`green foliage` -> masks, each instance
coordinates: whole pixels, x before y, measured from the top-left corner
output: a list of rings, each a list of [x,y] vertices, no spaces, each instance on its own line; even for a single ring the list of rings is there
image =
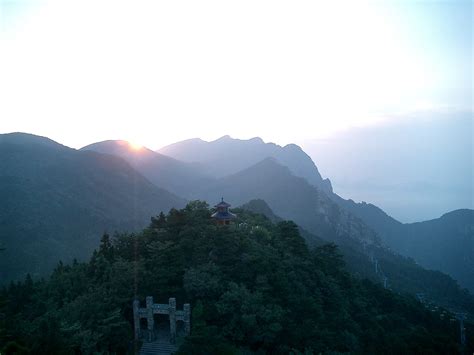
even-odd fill
[[[132,319],[131,302],[136,297],[143,301],[145,296],[152,295],[156,302],[164,303],[170,297],[176,297],[179,303],[190,302],[192,306],[192,334],[186,338],[180,349],[181,354],[317,353],[454,353],[459,350],[456,326],[433,315],[412,298],[397,295],[367,280],[359,281],[346,271],[342,257],[334,243],[309,250],[294,222],[273,223],[263,216],[242,210],[238,211],[239,218],[234,225],[218,227],[213,223],[207,203],[195,201],[183,209],[171,211],[152,219],[150,226],[138,234],[105,235],[88,263],[59,264],[48,281],[35,282],[29,277],[22,283],[12,284],[0,293],[0,311],[4,316],[0,321],[9,326],[0,335],[0,348],[39,353],[125,353],[132,350]]]

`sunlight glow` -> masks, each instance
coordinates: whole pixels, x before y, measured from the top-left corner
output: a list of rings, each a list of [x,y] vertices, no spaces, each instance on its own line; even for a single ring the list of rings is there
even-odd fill
[[[143,145],[133,142],[128,142],[129,144],[129,148],[130,146],[131,150],[138,151],[142,149],[143,147]]]

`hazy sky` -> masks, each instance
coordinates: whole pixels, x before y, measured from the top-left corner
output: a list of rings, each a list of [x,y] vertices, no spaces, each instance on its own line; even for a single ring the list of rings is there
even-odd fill
[[[472,1],[214,1],[0,0],[0,132],[23,131],[47,136],[72,147],[79,147],[97,140],[122,138],[156,148],[178,140],[199,136],[205,139],[213,139],[226,134],[241,138],[257,136],[282,144],[323,137],[340,129],[367,125],[416,111],[472,110]]]
[[[392,216],[403,222],[412,222],[437,218],[449,211],[461,208],[474,208],[474,119],[471,111],[462,113],[414,114],[413,116],[338,133],[326,139],[310,140],[302,144],[303,148],[315,160],[322,175],[330,178],[336,192],[346,198],[351,198],[357,201],[366,201],[381,207]]]

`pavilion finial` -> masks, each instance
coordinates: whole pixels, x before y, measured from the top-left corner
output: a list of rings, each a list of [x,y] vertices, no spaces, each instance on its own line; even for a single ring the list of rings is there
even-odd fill
[[[223,196],[221,199],[221,202],[224,202]]]

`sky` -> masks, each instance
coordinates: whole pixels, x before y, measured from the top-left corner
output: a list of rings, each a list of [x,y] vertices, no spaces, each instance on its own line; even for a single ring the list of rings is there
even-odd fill
[[[324,1],[268,1],[44,0],[0,0],[0,133],[19,131],[46,136],[70,147],[79,148],[93,142],[109,139],[124,139],[156,149],[180,140],[196,137],[211,141],[225,135],[243,139],[259,136],[268,142],[301,144],[309,153],[325,176],[331,178],[336,191],[347,197],[374,200],[402,220],[410,219],[402,211],[410,204],[409,212],[434,204],[432,199],[407,199],[404,206],[394,200],[403,188],[406,197],[412,186],[439,186],[435,168],[420,182],[421,176],[428,174],[420,168],[421,158],[415,154],[420,147],[417,141],[424,138],[423,152],[429,161],[437,162],[437,142],[445,132],[456,132],[461,115],[468,133],[461,141],[453,134],[443,141],[456,142],[470,153],[444,158],[453,175],[472,171],[473,99],[473,2],[460,0]],[[444,208],[472,206],[473,188],[463,188]],[[381,163],[385,154],[390,157],[405,156],[406,164],[397,166],[406,175],[390,174],[390,168]],[[362,180],[373,183],[374,176],[385,179],[386,185],[377,191],[373,186],[361,185]],[[437,134],[416,135],[426,127],[427,116],[433,127],[442,127]],[[424,215],[412,214],[412,218],[436,217],[441,208],[432,208]],[[398,153],[397,144],[409,144]],[[351,173],[347,166],[357,169],[357,174]],[[370,143],[360,145],[361,138]],[[400,133],[392,136],[391,129]]]
[[[92,142],[107,139],[126,139],[155,149],[179,140],[195,137],[211,140],[227,134],[240,138],[261,137],[265,140],[283,144],[328,136],[351,127],[363,127],[416,111],[472,110],[472,1],[229,1],[216,1],[0,0],[0,132],[23,131],[47,136],[69,146],[78,148]]]

